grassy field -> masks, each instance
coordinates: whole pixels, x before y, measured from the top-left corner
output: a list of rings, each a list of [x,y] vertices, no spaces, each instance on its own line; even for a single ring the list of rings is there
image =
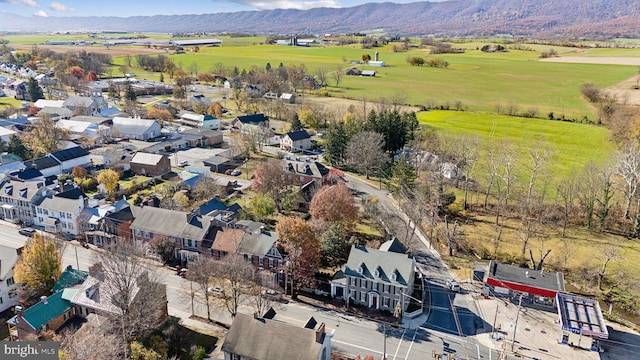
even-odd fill
[[[370,69],[378,71],[376,78],[362,77],[344,77],[339,87],[330,86],[329,90],[334,96],[358,99],[376,99],[397,94],[405,94],[409,104],[424,104],[430,99],[440,104],[459,100],[472,111],[493,112],[496,103],[517,102],[522,112],[535,107],[541,115],[551,112],[573,118],[589,117],[594,120],[594,108],[581,97],[579,88],[582,83],[591,82],[600,87],[607,87],[637,74],[637,67],[616,65],[547,63],[537,61],[540,51],[548,51],[552,46],[530,45],[535,51],[514,50],[504,53],[484,53],[475,49],[487,43],[478,42],[459,45],[468,49],[465,54],[453,54],[437,55],[451,63],[448,69],[409,66],[407,59],[413,56],[429,57],[427,49],[414,49],[407,52],[394,53],[389,45],[385,48],[364,50],[356,46],[339,47],[335,46],[303,48],[268,45],[255,45],[235,46],[227,43],[220,47],[204,48],[198,53],[171,55],[172,60],[187,69],[195,62],[201,71],[209,71],[216,62],[241,69],[264,68],[268,61],[273,68],[279,64],[299,66],[303,63],[310,73],[321,67],[332,73],[339,65],[345,69],[352,66],[342,60],[359,60],[365,52],[373,57],[376,50],[380,52],[380,58],[390,66],[383,68],[377,68],[360,65],[361,69]],[[604,51],[604,55],[594,52],[594,56],[616,56],[628,49],[591,49]],[[574,54],[574,48],[556,48],[559,53]],[[626,56],[635,56],[637,49],[629,49]],[[336,85],[331,77],[328,85]],[[582,52],[586,57],[591,50]]]
[[[439,111],[419,112],[418,117],[421,124],[427,125],[445,133],[460,135],[465,134],[474,135],[487,142],[505,139],[522,152],[538,139],[547,144],[553,149],[554,155],[552,170],[555,175],[565,175],[571,170],[580,168],[590,161],[599,162],[605,161],[613,152],[613,147],[609,140],[609,132],[606,128],[590,125],[538,119],[530,119],[489,114],[482,114],[467,112]]]
[[[595,117],[595,109],[580,95],[579,88],[582,83],[591,82],[600,87],[610,86],[635,75],[638,71],[636,66],[589,64],[550,63],[537,61],[542,51],[556,50],[560,55],[595,57],[638,57],[640,49],[615,49],[601,48],[587,49],[567,48],[533,44],[522,44],[527,50],[512,50],[502,53],[486,53],[476,50],[491,42],[479,40],[453,45],[467,49],[464,54],[452,54],[434,55],[448,61],[451,65],[445,69],[410,66],[406,60],[412,56],[430,57],[428,48],[413,48],[406,52],[393,52],[393,44],[373,49],[362,49],[360,45],[336,46],[291,47],[263,44],[265,37],[250,37],[236,38],[222,36],[223,45],[219,47],[201,47],[199,53],[191,52],[169,55],[173,61],[187,71],[191,71],[193,64],[197,64],[198,72],[208,72],[217,63],[249,70],[253,67],[263,69],[269,62],[273,68],[281,64],[288,65],[305,66],[310,74],[322,67],[331,73],[340,65],[344,70],[352,66],[343,60],[360,60],[363,54],[368,54],[373,58],[376,50],[389,67],[377,68],[359,65],[363,69],[372,69],[378,72],[376,78],[362,77],[344,77],[339,87],[329,86],[330,94],[339,97],[374,100],[404,93],[409,104],[424,104],[429,101],[438,104],[461,102],[472,111],[493,112],[497,103],[516,102],[522,112],[534,107],[541,115],[552,111],[557,115],[563,114],[568,118]],[[69,35],[37,35],[4,36],[12,44],[31,44],[42,43],[47,40],[93,40],[87,34]],[[139,69],[129,69],[142,78],[157,80],[160,75],[144,72]],[[121,58],[115,58],[114,74],[120,74]],[[169,38],[168,34],[149,34],[149,38]],[[329,75],[329,85],[336,84]]]

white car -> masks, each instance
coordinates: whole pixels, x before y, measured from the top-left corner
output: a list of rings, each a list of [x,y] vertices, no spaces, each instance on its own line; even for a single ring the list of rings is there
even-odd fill
[[[458,282],[456,280],[452,279],[448,279],[445,283],[450,290],[454,292],[459,292],[460,290],[460,286]]]
[[[189,165],[189,162],[187,160],[183,160],[181,161],[177,164],[181,167],[185,167]]]
[[[221,287],[215,286],[217,287],[209,287],[207,290],[207,292],[215,295],[222,295],[224,291],[225,290]]]

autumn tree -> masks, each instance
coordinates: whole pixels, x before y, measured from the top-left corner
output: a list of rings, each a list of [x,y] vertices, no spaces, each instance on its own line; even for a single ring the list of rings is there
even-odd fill
[[[85,73],[83,69],[79,66],[73,66],[69,68],[69,74],[71,75],[77,79],[84,79],[85,77]]]
[[[83,179],[87,177],[87,170],[83,167],[79,166],[75,166],[72,170],[72,175],[74,179]]]
[[[209,177],[205,177],[198,180],[193,187],[190,194],[193,200],[198,201],[208,200],[217,195],[225,195],[226,189],[214,179]]]
[[[119,174],[115,171],[111,169],[105,169],[100,171],[97,178],[98,183],[103,185],[108,194],[112,195],[118,187],[118,182],[120,178]]]
[[[160,124],[167,123],[173,123],[174,119],[174,118],[170,111],[166,109],[162,109],[152,108],[146,112],[145,118],[150,119],[154,119],[158,120]]]
[[[297,297],[297,291],[304,287],[315,287],[315,273],[320,261],[320,243],[309,223],[299,218],[294,218],[288,217],[283,219],[277,224],[276,229],[280,237],[280,240],[287,254],[288,264],[286,270],[291,291],[292,297]]]
[[[218,102],[213,102],[209,107],[207,110],[207,114],[215,116],[217,118],[222,118],[223,114],[223,109],[222,105]]]
[[[268,160],[257,165],[253,172],[254,177],[251,185],[253,189],[261,193],[269,194],[275,203],[277,209],[280,209],[283,193],[288,188],[289,184],[282,162],[277,160]]]
[[[64,243],[45,237],[39,233],[35,233],[33,237],[27,240],[23,251],[14,268],[14,278],[17,283],[23,283],[27,291],[38,293],[48,293],[57,281],[61,274],[61,263]]]
[[[329,186],[324,186],[318,190],[312,199],[310,206],[310,213],[314,218],[321,219],[331,223],[335,222],[340,223],[348,228],[352,228],[355,223],[358,219],[358,209],[355,203],[354,197],[350,189],[342,182],[338,182],[337,184]]]
[[[262,222],[268,221],[271,216],[275,213],[276,206],[274,201],[269,194],[258,194],[251,199],[251,200],[243,210],[253,218],[254,220]]]
[[[56,126],[53,120],[47,115],[43,115],[30,127],[30,131],[23,136],[23,140],[25,145],[31,152],[35,156],[43,156],[49,153],[60,150],[62,142],[70,140],[71,136],[70,132],[67,130]]]
[[[381,134],[371,131],[363,131],[355,134],[347,144],[345,151],[348,163],[361,173],[364,173],[368,180],[371,174],[381,169],[382,165],[388,161],[388,157],[383,148],[384,144],[384,138]]]

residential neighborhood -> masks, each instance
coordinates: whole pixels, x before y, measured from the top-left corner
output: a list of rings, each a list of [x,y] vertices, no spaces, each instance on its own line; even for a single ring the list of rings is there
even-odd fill
[[[13,44],[16,34],[0,33],[0,341],[19,345],[52,340],[59,346],[60,359],[372,360],[377,359],[634,359],[640,351],[636,267],[640,224],[640,154],[634,102],[640,74],[627,74],[630,64],[618,64],[610,76],[626,80],[624,96],[600,78],[582,80],[602,63],[599,55],[579,74],[559,59],[575,52],[628,50],[605,41],[589,46],[585,40],[521,39],[515,35],[486,39],[360,32],[338,35],[221,33],[194,31],[156,34],[104,31],[45,33],[31,44]],[[540,108],[487,91],[488,103],[456,99],[463,89],[449,90],[452,72],[464,79],[492,64],[491,79],[518,77],[503,64],[509,56],[567,76],[575,90],[560,110],[540,100]],[[424,87],[443,87],[433,98],[405,92],[412,80]],[[63,4],[51,3],[51,11],[69,11]],[[559,46],[561,54],[541,51],[546,46]],[[247,56],[247,48],[265,58]],[[429,82],[414,74],[428,72]],[[0,7],[27,3],[9,1]]]

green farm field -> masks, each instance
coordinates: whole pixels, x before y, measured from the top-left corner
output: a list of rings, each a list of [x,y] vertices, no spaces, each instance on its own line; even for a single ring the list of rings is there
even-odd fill
[[[421,124],[432,127],[441,132],[456,135],[473,135],[487,142],[504,140],[512,144],[523,155],[524,150],[539,141],[551,148],[554,154],[551,169],[554,175],[563,176],[573,169],[579,169],[592,160],[597,163],[605,161],[613,152],[613,146],[609,140],[609,132],[606,128],[590,125],[539,119],[531,119],[480,113],[445,111],[429,111],[419,113],[418,118]]]
[[[600,87],[607,87],[631,77],[637,73],[637,67],[620,65],[551,63],[538,61],[539,51],[514,50],[503,53],[484,53],[474,49],[482,43],[469,43],[460,45],[471,49],[463,54],[450,54],[436,55],[450,62],[449,68],[416,67],[408,64],[407,59],[414,56],[429,57],[427,49],[414,49],[407,52],[394,53],[389,46],[378,49],[381,60],[390,65],[384,68],[359,65],[361,69],[377,70],[377,77],[343,77],[339,87],[328,86],[332,96],[360,99],[366,98],[371,100],[402,94],[406,96],[409,104],[419,105],[429,102],[439,104],[460,102],[471,111],[494,112],[496,103],[516,102],[522,111],[535,108],[542,117],[549,112],[579,120],[585,116],[593,120],[595,116],[595,109],[580,95],[579,86],[589,81]],[[195,62],[201,71],[208,71],[216,62],[248,70],[253,67],[264,68],[268,62],[274,67],[280,64],[299,66],[303,63],[310,73],[321,67],[332,73],[339,66],[346,69],[353,65],[342,61],[361,59],[363,54],[368,54],[373,58],[376,50],[364,50],[354,46],[348,47],[329,46],[325,47],[290,47],[271,45],[251,45],[237,46],[226,44],[220,47],[203,48],[197,53],[171,55],[172,60],[187,69]],[[574,49],[561,48],[557,52],[571,54]],[[611,50],[615,57],[622,49],[592,49],[597,50]],[[547,51],[552,47],[535,45],[541,51]],[[336,85],[330,75],[328,85]]]
[[[362,49],[360,45],[336,46],[291,47],[263,44],[265,37],[238,37],[220,36],[224,43],[221,47],[201,47],[199,52],[192,52],[188,48],[186,54],[168,54],[173,61],[187,71],[196,63],[199,72],[209,72],[217,62],[229,67],[249,70],[254,67],[264,69],[268,62],[273,68],[280,64],[300,66],[304,64],[309,74],[322,67],[329,72],[329,91],[332,96],[373,101],[380,98],[404,94],[408,104],[417,105],[431,104],[444,105],[460,101],[469,111],[495,112],[495,104],[517,103],[521,112],[536,109],[539,116],[544,117],[550,112],[570,119],[595,118],[596,109],[582,97],[579,91],[580,84],[590,82],[601,88],[616,84],[637,74],[637,66],[623,65],[560,63],[538,61],[541,52],[554,49],[559,55],[593,57],[638,57],[640,49],[628,49],[604,48],[582,49],[532,44],[521,44],[526,50],[515,50],[499,53],[485,53],[476,49],[492,42],[480,40],[451,45],[467,49],[464,54],[446,54],[430,56],[428,48],[413,48],[405,52],[393,52],[394,43],[380,48]],[[360,60],[363,54],[368,54],[373,58],[376,51],[380,52],[380,59],[390,66],[382,68],[357,65],[362,69],[370,69],[378,71],[376,77],[344,76],[338,88],[330,74],[340,66],[344,69],[354,66],[343,60]],[[29,44],[42,43],[48,39],[52,40],[91,39],[85,34],[64,36],[60,35],[26,35],[4,36],[12,44]],[[413,56],[442,58],[449,62],[449,68],[418,67],[409,65],[407,60]],[[160,74],[146,73],[139,69],[129,69],[141,78],[158,79]],[[120,74],[121,57],[114,57],[113,74]],[[161,38],[170,36],[165,34],[145,34],[151,38]],[[104,47],[95,45],[86,50],[101,49],[104,53]]]

